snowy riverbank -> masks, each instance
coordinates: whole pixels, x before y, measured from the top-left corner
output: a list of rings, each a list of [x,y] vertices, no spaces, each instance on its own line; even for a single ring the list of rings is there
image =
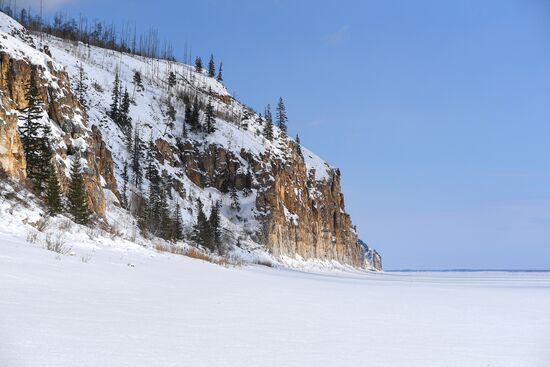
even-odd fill
[[[226,268],[181,256],[129,249],[102,247],[96,249],[88,257],[59,255],[5,234],[0,241],[0,365],[13,367],[46,366],[357,366],[548,366],[550,362],[550,273],[334,273],[316,274],[260,267]]]

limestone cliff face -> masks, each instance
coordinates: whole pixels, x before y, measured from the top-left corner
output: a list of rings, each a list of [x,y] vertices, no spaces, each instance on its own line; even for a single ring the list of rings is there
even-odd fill
[[[265,242],[275,256],[293,256],[298,255],[306,259],[334,260],[357,267],[362,267],[363,251],[357,240],[357,236],[349,215],[344,211],[344,199],[340,187],[340,172],[334,169],[329,172],[329,179],[320,181],[315,179],[313,172],[307,172],[303,159],[297,154],[296,149],[292,149],[292,156],[284,161],[276,160],[268,177],[273,177],[272,184],[266,183],[266,188],[262,190],[257,199],[257,206],[267,213],[264,222]]]
[[[287,256],[293,258],[297,255],[305,259],[335,260],[341,263],[359,267],[365,267],[365,250],[359,243],[356,232],[349,215],[345,212],[343,195],[340,186],[340,172],[336,169],[331,169],[327,180],[316,180],[314,171],[308,172],[304,160],[297,152],[295,142],[288,140],[290,155],[283,158],[273,156],[268,152],[259,158],[243,150],[238,156],[220,146],[213,145],[204,146],[190,140],[178,148],[168,148],[166,143],[159,139],[156,144],[161,161],[168,160],[172,162],[181,161],[186,174],[194,184],[202,188],[213,187],[223,192],[228,192],[233,185],[237,190],[255,189],[257,193],[255,205],[257,210],[257,219],[262,225],[261,230],[255,234],[255,239],[264,244],[275,257]],[[252,182],[247,182],[245,164],[249,167],[253,177]]]
[[[102,176],[107,188],[116,193],[117,191],[113,170],[112,158],[102,139],[101,133],[96,129],[88,129],[85,115],[82,111],[77,100],[72,94],[67,73],[54,67],[52,60],[47,62],[47,68],[37,65],[32,65],[27,59],[13,58],[10,54],[0,50],[0,166],[8,175],[21,178],[26,177],[24,152],[17,127],[17,111],[27,108],[27,101],[25,97],[26,87],[33,67],[37,73],[39,96],[49,120],[59,127],[61,138],[54,142],[54,146],[57,153],[62,159],[56,161],[58,168],[58,172],[64,172],[68,169],[63,160],[77,151],[76,142],[80,142],[81,137],[84,141],[87,148],[80,151],[88,163],[88,167],[85,171],[86,184],[90,208],[97,214],[101,216],[105,213],[105,200],[102,188]],[[69,181],[63,173],[60,177],[61,189],[66,189]]]

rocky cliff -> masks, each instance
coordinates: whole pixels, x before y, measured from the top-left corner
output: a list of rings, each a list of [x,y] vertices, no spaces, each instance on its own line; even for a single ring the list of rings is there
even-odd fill
[[[19,111],[27,107],[26,90],[32,70],[36,71],[39,96],[43,109],[42,123],[51,123],[53,132],[53,143],[56,153],[56,164],[59,172],[68,172],[71,157],[79,150],[87,162],[85,174],[90,209],[100,216],[105,215],[105,200],[102,186],[106,185],[115,192],[117,191],[113,173],[111,156],[102,139],[100,130],[88,128],[87,119],[72,92],[67,72],[47,55],[32,48],[34,43],[29,44],[30,36],[23,29],[17,30],[4,35],[0,50],[0,167],[10,175],[22,178],[26,177],[25,166],[25,159],[17,127]],[[62,189],[66,190],[68,184],[66,175],[60,175]],[[18,39],[26,45],[17,43]]]
[[[120,198],[123,166],[130,158],[126,143],[127,135],[108,115],[114,72],[119,74],[123,86],[132,92],[131,116],[133,129],[146,142],[153,143],[154,163],[169,187],[170,205],[179,204],[183,210],[183,219],[189,231],[196,219],[196,201],[201,198],[207,212],[216,200],[222,203],[222,223],[225,230],[224,240],[242,254],[265,250],[278,259],[293,258],[334,261],[356,267],[380,268],[382,263],[371,256],[359,242],[350,217],[345,211],[344,199],[340,186],[340,172],[303,147],[300,153],[295,141],[285,136],[275,128],[275,138],[272,142],[263,138],[265,119],[230,96],[223,85],[186,65],[165,61],[148,59],[69,42],[46,36],[43,44],[39,44],[20,26],[4,14],[0,14],[0,166],[11,176],[25,178],[25,160],[17,129],[17,112],[26,106],[25,87],[33,67],[38,72],[40,96],[44,109],[43,123],[51,123],[59,170],[67,174],[71,159],[79,150],[87,162],[86,182],[90,206],[99,217],[106,217],[105,192],[110,191]],[[216,132],[208,135],[192,132],[183,137],[184,109],[191,99],[213,104],[216,114]],[[89,108],[85,113],[71,89],[81,66],[89,78]],[[146,196],[148,183],[146,179],[142,187],[129,186],[131,202]],[[168,104],[176,108],[176,121],[172,128],[166,122]],[[140,91],[131,81],[136,70],[144,76],[144,88]],[[237,209],[232,206],[229,193],[235,189],[241,206]],[[177,74],[177,86],[167,86],[165,80],[169,73]],[[45,45],[49,46],[51,57],[39,50]],[[66,187],[67,180],[64,174],[62,185]]]

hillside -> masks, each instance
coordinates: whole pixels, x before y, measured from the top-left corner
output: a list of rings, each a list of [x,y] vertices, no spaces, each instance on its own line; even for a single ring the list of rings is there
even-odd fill
[[[96,216],[96,221],[124,233],[135,233],[141,213],[151,190],[151,177],[142,171],[143,179],[138,185],[132,170],[126,183],[123,170],[134,158],[131,148],[140,140],[144,153],[139,159],[140,170],[155,169],[165,191],[170,212],[180,206],[184,238],[179,245],[187,246],[197,220],[198,200],[203,204],[205,214],[209,215],[215,203],[220,202],[221,238],[225,252],[247,261],[268,257],[275,262],[291,266],[314,262],[370,269],[381,269],[380,255],[360,243],[350,217],[345,211],[343,195],[340,188],[340,171],[286,136],[275,126],[272,141],[264,137],[266,119],[231,96],[223,84],[188,65],[116,52],[49,36],[33,37],[19,24],[4,14],[0,14],[0,94],[0,165],[10,178],[26,179],[25,159],[17,127],[20,111],[27,106],[25,87],[33,70],[37,71],[40,97],[43,107],[41,123],[51,125],[55,160],[63,191],[67,190],[70,165],[79,156],[84,167],[88,205]],[[113,84],[118,74],[121,90],[127,90],[132,99],[128,115],[130,123],[123,125],[110,116]],[[193,130],[185,120],[185,110],[191,105],[200,106],[199,119],[204,126],[206,106],[211,105],[215,116],[215,131],[206,134],[203,129]],[[86,86],[84,109],[77,91],[81,80]],[[119,222],[123,206],[137,219]],[[137,71],[142,77],[142,88],[133,81]],[[171,74],[175,76],[175,84],[168,83]],[[145,237],[154,238],[156,233],[144,233]]]

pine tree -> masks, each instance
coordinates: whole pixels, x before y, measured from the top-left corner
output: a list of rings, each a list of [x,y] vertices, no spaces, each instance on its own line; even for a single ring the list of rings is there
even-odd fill
[[[233,186],[230,191],[230,197],[232,201],[231,204],[231,208],[237,211],[237,212],[240,211],[240,207],[239,196],[235,187],[236,186]]]
[[[272,141],[274,136],[273,135],[273,124],[272,117],[270,109],[270,105],[269,104],[266,108],[265,114],[266,118],[266,123],[264,127],[264,132],[263,130],[264,135],[267,140]]]
[[[41,135],[39,138],[39,148],[40,154],[38,164],[36,171],[36,176],[38,180],[37,184],[37,188],[42,191],[46,188],[50,173],[51,162],[53,154],[53,149],[51,145],[51,130],[50,125],[47,121],[45,124],[41,125]]]
[[[200,113],[200,108],[199,106],[197,97],[196,96],[193,105],[191,116],[191,129],[194,131],[200,131],[201,127],[199,119]]]
[[[208,242],[208,238],[209,228],[208,221],[204,212],[203,207],[202,201],[198,198],[197,205],[197,222],[193,228],[193,241],[198,244],[206,245],[205,241]]]
[[[139,91],[143,91],[144,89],[142,82],[142,79],[141,74],[139,71],[135,71],[133,77],[134,91],[134,93],[136,89]]]
[[[156,166],[154,165],[155,155],[156,148],[154,143],[152,133],[149,141],[148,143],[145,155],[146,165],[145,172],[145,176],[148,180],[152,180],[154,176],[154,174],[156,170]]]
[[[208,65],[208,76],[213,78],[215,75],[215,65],[214,58],[213,54],[211,54],[210,59]]]
[[[119,108],[118,118],[116,121],[125,133],[127,134],[130,129],[131,131],[131,118],[129,115],[130,104],[131,102],[128,92],[126,87]]]
[[[296,138],[296,147],[298,155],[303,158],[303,154],[302,152],[300,139],[297,133]]]
[[[167,102],[167,106],[166,117],[167,117],[166,124],[166,129],[170,129],[170,130],[174,129],[175,125],[176,117],[176,110],[170,100],[169,98]]]
[[[263,119],[261,113],[260,113],[256,119],[256,123],[260,126],[263,125]]]
[[[49,128],[49,124],[44,125],[40,124],[39,120],[42,116],[42,104],[39,98],[39,93],[36,78],[36,70],[33,69],[26,87],[26,91],[27,107],[21,111],[23,115],[18,118],[23,121],[19,129],[26,160],[26,165],[27,177],[34,185],[36,189],[40,191],[44,187],[47,176],[44,175],[46,167],[46,173],[49,165],[45,158],[43,153],[47,153],[46,144],[45,140],[49,138],[44,130]],[[48,164],[44,167],[44,162]]]
[[[126,148],[130,155],[134,154],[133,153],[133,135],[134,133],[132,125],[130,124],[128,128],[125,132],[126,144]]]
[[[160,183],[160,178],[157,170],[155,166],[151,166],[150,171],[147,175],[149,180],[148,208],[147,221],[147,229],[153,234],[157,235],[158,224],[160,217],[159,205],[161,192]]]
[[[74,158],[71,168],[70,177],[69,189],[68,193],[69,211],[76,223],[85,224],[88,222],[89,218],[88,202],[80,160],[80,156],[78,153]]]
[[[142,178],[141,163],[143,144],[139,134],[139,129],[137,125],[134,132],[131,167],[133,175],[133,182],[139,192],[141,190]]]
[[[279,100],[276,111],[277,123],[277,125],[283,134],[283,136],[286,136],[287,130],[287,123],[288,119],[286,114],[286,110],[282,97],[280,97]]]
[[[195,71],[198,73],[202,73],[203,69],[202,59],[201,59],[198,55],[195,60]]]
[[[205,116],[205,128],[207,133],[212,133],[216,131],[215,124],[215,119],[214,114],[213,107],[210,101],[209,101],[206,107]]]
[[[128,183],[129,179],[128,172],[128,166],[127,161],[124,161],[122,176],[123,182],[122,203],[123,208],[128,209]]]
[[[62,212],[63,208],[61,197],[61,192],[55,168],[55,167],[52,163],[49,170],[49,175],[47,187],[46,192],[46,197],[48,208],[48,214],[54,216]]]
[[[118,70],[117,70],[115,74],[115,79],[113,83],[112,96],[112,102],[111,102],[109,115],[112,119],[113,121],[118,122],[119,120],[119,116],[120,94],[120,82]]]
[[[247,173],[245,179],[245,187],[243,190],[243,194],[246,198],[247,197],[251,194],[253,182],[253,177],[251,172],[249,168],[247,171]]]
[[[211,212],[208,221],[210,232],[210,240],[211,242],[209,247],[213,251],[217,249],[219,251],[221,243],[221,231],[220,227],[221,223],[220,208],[220,202],[218,201],[212,205]]]
[[[168,87],[170,88],[174,88],[172,87],[176,86],[177,81],[176,74],[174,72],[170,72],[168,78]]]
[[[86,74],[82,63],[80,61],[78,64],[78,77],[75,90],[75,93],[80,104],[80,105],[84,111],[88,111],[88,106],[87,93],[88,87],[87,82],[88,78]]]
[[[185,104],[184,120],[184,124],[188,124],[192,129],[193,125],[193,120],[192,122],[193,116],[193,111],[192,106],[190,102],[189,102]]]
[[[179,203],[176,203],[176,205],[174,215],[174,221],[173,219],[174,225],[174,231],[173,238],[176,240],[184,240],[181,212]]]
[[[223,82],[222,69],[222,63],[220,63],[218,71],[217,78],[216,78],[219,83]]]
[[[149,207],[147,226],[150,232],[164,239],[170,239],[172,235],[172,221],[169,214],[166,193],[166,187],[155,166],[152,166],[150,175],[150,179],[148,203],[148,209]]]

